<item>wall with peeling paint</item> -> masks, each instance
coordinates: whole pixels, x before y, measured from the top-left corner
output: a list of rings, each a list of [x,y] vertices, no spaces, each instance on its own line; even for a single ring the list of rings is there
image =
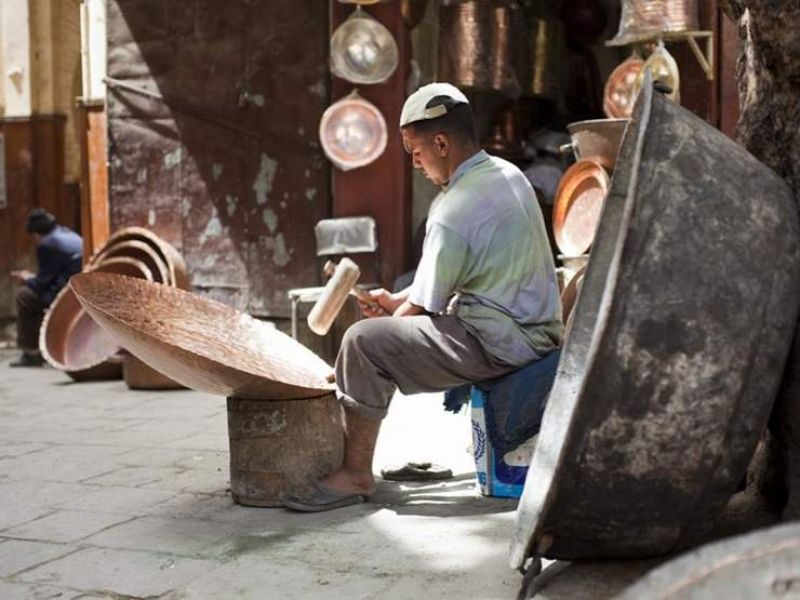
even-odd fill
[[[330,169],[317,141],[317,124],[329,102],[328,47],[329,26],[328,3],[315,0],[229,0],[222,8],[217,0],[108,0],[108,94],[111,226],[146,225],[176,245],[184,253],[195,290],[259,316],[288,317],[287,289],[318,284],[320,266],[316,260],[313,227],[319,219],[331,216]]]

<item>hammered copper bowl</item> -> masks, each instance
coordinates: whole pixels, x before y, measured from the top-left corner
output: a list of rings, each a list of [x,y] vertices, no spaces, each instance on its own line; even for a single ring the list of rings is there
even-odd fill
[[[157,283],[169,284],[170,280],[169,267],[156,251],[156,250],[146,243],[138,240],[126,240],[113,243],[97,255],[91,264],[98,265],[109,259],[120,257],[127,257],[142,262],[151,273],[151,280]]]
[[[328,395],[335,387],[325,380],[332,370],[322,359],[290,337],[259,321],[226,305],[175,288],[117,275],[89,272],[72,277],[70,287],[94,320],[115,337],[118,344],[143,361],[174,380],[192,389],[239,399],[272,400],[306,399]]]
[[[590,159],[599,163],[609,170],[613,169],[628,119],[595,119],[576,122],[568,124],[567,128],[572,137],[575,154],[578,159]]]
[[[585,254],[592,244],[609,186],[609,177],[601,164],[593,160],[584,159],[577,162],[566,171],[559,185],[556,195],[553,212],[553,230],[556,243],[563,254],[573,256]]]
[[[68,284],[59,293],[46,313],[41,327],[39,344],[42,355],[52,366],[67,373],[75,381],[117,379],[122,376],[122,361],[117,355],[120,349],[119,344],[88,315],[80,303]],[[91,266],[91,271],[123,275],[151,281],[153,276],[147,266],[140,261],[129,257],[113,257]]]

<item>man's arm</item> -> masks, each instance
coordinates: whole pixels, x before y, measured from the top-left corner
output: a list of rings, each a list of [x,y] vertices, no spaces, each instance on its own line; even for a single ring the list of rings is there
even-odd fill
[[[24,284],[36,292],[42,292],[49,286],[58,275],[63,267],[63,255],[53,248],[40,244],[37,248],[38,272],[34,275],[25,279]]]

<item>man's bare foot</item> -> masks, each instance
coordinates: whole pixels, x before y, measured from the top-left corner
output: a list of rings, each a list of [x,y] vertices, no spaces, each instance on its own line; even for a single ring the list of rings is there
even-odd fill
[[[356,473],[341,469],[320,480],[321,485],[331,490],[343,492],[358,493],[368,496],[374,493],[376,485],[372,473]]]

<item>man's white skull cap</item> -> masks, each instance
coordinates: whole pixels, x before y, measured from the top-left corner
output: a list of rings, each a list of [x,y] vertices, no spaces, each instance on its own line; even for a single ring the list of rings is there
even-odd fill
[[[400,128],[415,122],[437,118],[444,115],[455,106],[461,104],[469,104],[467,97],[453,84],[437,82],[428,84],[419,88],[407,98],[401,111]]]

